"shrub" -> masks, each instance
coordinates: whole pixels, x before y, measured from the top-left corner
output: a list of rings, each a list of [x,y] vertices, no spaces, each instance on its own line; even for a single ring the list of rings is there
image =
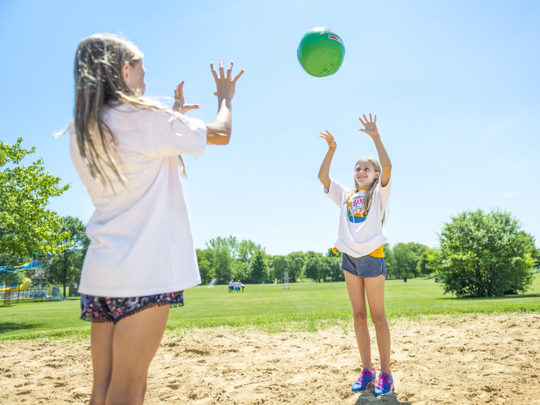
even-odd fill
[[[526,291],[532,282],[532,270],[534,262],[532,256],[535,249],[534,238],[520,229],[519,223],[508,212],[496,211],[485,213],[481,210],[471,212],[464,212],[452,218],[450,222],[444,225],[440,238],[440,248],[432,252],[430,266],[435,269],[444,287],[445,293],[451,292],[459,296],[489,297]]]

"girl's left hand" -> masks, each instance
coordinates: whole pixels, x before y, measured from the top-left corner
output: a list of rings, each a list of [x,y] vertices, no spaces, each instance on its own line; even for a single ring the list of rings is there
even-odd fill
[[[181,81],[177,86],[174,91],[174,96],[175,102],[172,108],[175,111],[184,114],[189,111],[194,109],[198,109],[201,107],[197,104],[189,105],[191,104],[185,104],[185,101],[183,93],[183,89],[184,81]]]
[[[363,114],[364,121],[360,116],[359,118],[360,122],[364,125],[364,129],[359,129],[359,131],[361,131],[367,134],[372,137],[378,136],[379,135],[378,130],[376,124],[376,118],[377,120],[376,114],[373,119],[371,113],[369,113],[369,121],[365,114]]]

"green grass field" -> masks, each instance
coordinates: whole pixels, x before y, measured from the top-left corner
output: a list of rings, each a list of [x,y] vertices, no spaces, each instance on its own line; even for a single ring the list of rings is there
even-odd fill
[[[347,323],[351,318],[351,310],[344,283],[311,283],[291,284],[288,290],[272,285],[247,285],[244,293],[229,293],[225,286],[208,287],[202,286],[187,290],[185,294],[186,307],[171,309],[168,325],[169,330],[181,331],[187,329],[212,327],[225,325],[240,328],[254,327],[270,332],[289,330],[303,330],[312,331],[327,326]],[[431,279],[412,279],[405,283],[400,280],[389,280],[386,286],[386,313],[390,320],[400,317],[418,318],[424,315],[441,314],[459,315],[466,313],[478,313],[540,311],[540,273],[535,278],[532,288],[526,294],[496,298],[460,299],[442,295],[442,287]],[[40,337],[69,337],[76,338],[88,335],[90,324],[79,320],[79,299],[72,299],[63,302],[21,303],[8,306],[0,305],[0,340],[29,339]]]

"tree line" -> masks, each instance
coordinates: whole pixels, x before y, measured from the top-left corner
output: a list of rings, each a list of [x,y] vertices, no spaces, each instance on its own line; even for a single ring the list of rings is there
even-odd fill
[[[262,246],[250,240],[239,240],[233,236],[217,237],[207,242],[205,249],[197,249],[197,255],[202,282],[206,284],[215,279],[219,283],[225,283],[233,279],[253,283],[283,282],[286,271],[290,282],[295,282],[301,279],[310,279],[316,282],[323,282],[344,281],[344,275],[341,266],[342,256],[341,252],[334,253],[330,247],[325,253],[310,251],[305,252],[299,251],[292,252],[286,255],[273,255],[267,254]],[[412,242],[410,243],[398,243],[393,246],[385,244],[384,248],[388,277],[392,279],[408,277],[428,276],[434,272],[434,268],[428,265],[429,258],[433,255],[433,250],[422,244]]]

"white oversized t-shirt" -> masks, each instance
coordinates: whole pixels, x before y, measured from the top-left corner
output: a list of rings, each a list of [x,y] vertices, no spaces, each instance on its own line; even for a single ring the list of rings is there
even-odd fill
[[[185,117],[181,114],[170,111],[155,111],[122,104],[104,110],[103,118],[115,138],[122,171],[127,180],[126,188],[110,170],[105,171],[114,186],[114,193],[110,187],[105,187],[92,177],[80,155],[74,129],[70,135],[72,161],[92,200],[95,210],[86,227],[86,232],[91,241],[84,260],[79,290],[83,294],[106,297],[126,297],[150,295],[176,291],[200,284],[200,278],[187,209],[182,187],[177,156],[181,154],[203,155],[206,145],[206,126],[202,121]]]
[[[349,194],[352,190],[343,186],[335,180],[330,179],[330,185],[329,189],[325,191],[332,201],[336,203],[340,209],[338,231],[338,235],[334,245],[339,250],[353,257],[360,257],[365,256],[374,251],[385,243],[387,239],[383,232],[382,221],[386,205],[390,193],[391,179],[385,187],[381,187],[379,182],[373,193],[373,198],[369,212],[365,212],[362,208],[363,199],[366,191],[362,190],[352,195],[351,202],[346,205],[345,203]]]

